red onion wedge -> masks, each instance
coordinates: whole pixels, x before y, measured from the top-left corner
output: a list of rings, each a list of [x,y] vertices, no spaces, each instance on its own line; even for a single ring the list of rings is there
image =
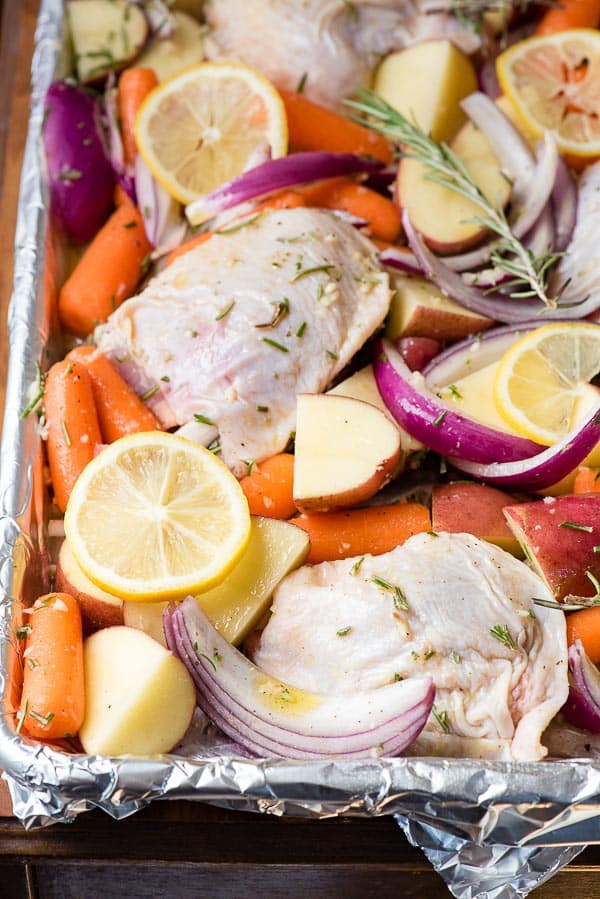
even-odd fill
[[[186,208],[186,215],[191,225],[199,225],[221,212],[239,204],[263,196],[281,189],[311,181],[348,174],[371,173],[381,170],[384,166],[382,162],[350,153],[302,152],[267,161],[245,172],[203,197],[190,203]]]
[[[87,92],[65,81],[56,81],[49,87],[45,100],[45,119],[43,129],[43,137],[52,207],[70,237],[78,243],[83,243],[91,239],[107,218],[113,201],[114,179],[110,162],[105,151],[99,119],[99,107],[97,101]]]
[[[524,460],[539,452],[540,446],[532,441],[496,430],[473,420],[455,411],[440,400],[428,389],[422,376],[417,372],[411,372],[398,352],[389,341],[379,341],[376,346],[373,366],[376,382],[385,405],[404,430],[431,449],[445,456],[457,456],[481,464],[488,464],[498,460],[517,464],[517,460]]]
[[[452,345],[433,358],[423,370],[427,387],[434,392],[498,360],[514,342],[526,333],[540,327],[537,319],[515,325],[495,327],[476,336],[470,336]]]
[[[381,251],[379,259],[381,264],[407,273],[416,275],[423,274],[423,269],[410,249],[406,248],[388,247]]]
[[[342,697],[310,693],[280,682],[255,666],[216,631],[193,597],[188,597],[180,606],[168,608],[164,614],[164,627],[168,646],[186,665],[196,685],[199,707],[223,732],[237,743],[259,755],[307,760],[332,757],[361,758],[397,755],[416,738],[427,721],[433,702],[435,690],[430,677],[416,677]]]
[[[431,252],[413,226],[405,210],[403,217],[403,227],[410,246],[427,276],[433,281],[444,294],[467,308],[500,322],[509,323],[521,323],[536,318],[542,325],[545,321],[558,319],[569,320],[578,319],[591,314],[600,308],[600,289],[582,301],[562,302],[567,299],[564,294],[556,308],[552,309],[545,306],[535,298],[511,298],[498,292],[484,294],[476,288],[466,284],[461,276],[447,267],[444,261]]]
[[[600,404],[589,413],[578,428],[560,441],[535,456],[520,461],[506,462],[493,462],[489,464],[479,464],[460,458],[450,458],[451,463],[461,471],[492,485],[530,491],[540,490],[555,484],[572,472],[585,458],[600,440]]]
[[[553,248],[554,252],[561,252],[565,250],[569,243],[573,234],[577,217],[578,196],[575,181],[566,163],[560,158],[556,174],[554,188],[552,194],[551,201],[555,222],[555,238]]]
[[[600,673],[595,665],[589,659],[580,640],[576,640],[569,648],[568,656],[570,675],[570,688],[569,697],[563,711],[566,718],[573,724],[594,733],[600,733]]]
[[[153,176],[138,153],[134,166],[136,192],[138,205],[142,215],[147,238],[155,250],[153,257],[161,256],[181,245],[186,235],[187,225],[181,214],[180,204],[169,195]]]

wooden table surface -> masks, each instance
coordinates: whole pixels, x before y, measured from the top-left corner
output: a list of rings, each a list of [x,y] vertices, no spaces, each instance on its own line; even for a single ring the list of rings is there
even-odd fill
[[[441,899],[450,894],[419,851],[409,846],[392,818],[314,821],[218,810],[197,802],[160,802],[119,823],[98,812],[84,813],[75,823],[27,833],[12,815],[5,787],[0,792],[0,896],[4,899],[71,899],[156,897],[167,895],[180,899],[191,897],[302,897],[310,891],[316,896],[355,899],[395,897]],[[28,119],[29,73],[38,0],[4,0],[0,30],[0,244],[4,248],[0,270],[0,421],[6,369],[6,311],[12,283],[12,249],[20,167]],[[600,899],[600,847],[591,847],[535,894],[540,899]]]

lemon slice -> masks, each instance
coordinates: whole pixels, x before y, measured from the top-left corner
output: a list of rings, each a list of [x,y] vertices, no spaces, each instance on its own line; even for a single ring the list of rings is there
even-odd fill
[[[545,129],[554,133],[560,151],[572,157],[594,157],[600,154],[600,31],[592,29],[571,29],[549,35],[535,37],[518,42],[501,54],[496,63],[498,78],[503,91],[511,101],[523,126],[534,136],[540,137]]]
[[[268,146],[273,158],[285,155],[287,148],[287,121],[283,101],[274,86],[260,73],[241,64],[224,62],[201,64],[188,68],[156,87],[144,101],[136,117],[135,134],[138,150],[149,169],[170,195],[183,203],[190,203],[251,167],[257,152]]]
[[[494,381],[494,401],[499,413],[516,432],[545,445],[552,445],[573,429],[581,418],[582,406],[588,409],[600,401],[600,392],[589,383],[600,371],[600,326],[587,322],[550,323],[529,333],[516,342],[501,358]]]
[[[131,435],[115,441],[88,464],[78,479],[70,497],[65,516],[65,534],[74,556],[86,575],[103,589],[124,599],[146,601],[173,599],[205,590],[221,581],[242,555],[250,536],[250,517],[246,499],[236,479],[222,462],[202,446],[174,435],[157,431]]]

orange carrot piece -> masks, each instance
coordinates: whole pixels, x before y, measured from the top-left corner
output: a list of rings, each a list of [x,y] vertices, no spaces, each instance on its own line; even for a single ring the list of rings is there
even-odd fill
[[[560,0],[560,4],[550,8],[543,15],[536,29],[536,35],[545,35],[576,28],[598,28],[600,24],[600,0]]]
[[[90,377],[103,442],[110,443],[128,434],[160,429],[160,425],[152,412],[132,389],[109,359],[91,346],[79,346],[68,354],[68,360],[74,359],[84,365]]]
[[[118,207],[124,203],[131,203],[131,199],[125,190],[121,185],[117,183],[115,187],[114,192],[113,199],[115,207]]]
[[[292,495],[293,491],[293,474],[294,458],[292,454],[280,453],[252,466],[251,473],[240,481],[240,485],[248,501],[251,514],[281,519],[289,519],[296,510]]]
[[[142,219],[138,209],[130,202],[123,202],[96,235],[61,290],[59,297],[59,314],[63,327],[69,332],[81,337],[87,337],[97,324],[106,321],[110,314],[127,298],[132,295],[142,275],[152,247],[146,236]]]
[[[44,406],[47,425],[47,450],[51,477],[56,503],[64,513],[72,488],[79,475],[94,456],[95,448],[102,440],[95,404],[91,380],[85,367],[76,361],[64,360],[52,366],[45,381]]]
[[[585,493],[600,492],[600,469],[580,466],[577,472],[573,486],[573,493],[578,494]]]
[[[51,740],[74,736],[83,722],[85,707],[82,628],[79,605],[71,595],[64,593],[53,593],[39,598],[34,604],[23,629],[26,633],[25,641],[23,689],[17,727],[32,737]]]
[[[272,195],[257,205],[254,211],[257,212],[265,210],[276,210],[303,207],[307,204],[300,190],[284,190]]]
[[[305,530],[309,535],[311,544],[307,562],[314,563],[370,554],[378,555],[390,551],[416,533],[429,531],[431,527],[430,512],[425,506],[417,503],[400,502],[392,504],[342,511],[313,514],[303,514],[293,520],[293,524]]]
[[[339,209],[366,220],[371,234],[376,238],[392,244],[398,239],[401,231],[401,217],[399,209],[392,200],[384,197],[377,192],[346,177],[338,177],[323,180],[299,189],[307,206],[317,206],[330,209]]]
[[[567,627],[567,640],[569,647],[575,640],[580,639],[587,654],[594,664],[600,664],[600,607],[595,607],[578,611],[568,614],[566,619]]]
[[[287,116],[290,150],[295,151],[313,151],[348,152],[371,156],[387,164],[392,163],[393,153],[391,145],[386,138],[372,130],[356,123],[344,116],[310,100],[301,93],[285,90],[280,90]]]
[[[125,164],[133,164],[137,153],[137,149],[134,126],[137,113],[141,105],[150,92],[159,84],[158,79],[154,70],[150,68],[133,67],[124,70],[119,79],[118,88],[118,105],[124,158]]]

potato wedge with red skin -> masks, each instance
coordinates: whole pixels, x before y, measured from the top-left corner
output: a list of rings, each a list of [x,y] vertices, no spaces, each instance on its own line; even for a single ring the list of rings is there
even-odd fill
[[[329,394],[300,394],[297,398],[297,416],[295,446],[293,499],[300,511],[325,511],[355,505],[366,501],[394,477],[403,461],[403,454],[400,433],[395,424],[376,406],[351,397]]]
[[[76,561],[66,540],[62,544],[58,555],[55,582],[56,590],[72,594],[79,604],[85,633],[89,633],[98,629],[123,624],[123,601],[119,598],[108,593],[89,580]]]
[[[508,525],[522,546],[526,556],[544,580],[558,601],[562,601],[568,595],[591,597],[596,594],[596,588],[590,577],[600,580],[600,496],[588,494],[578,495],[568,495],[509,506],[503,510]]]
[[[439,289],[425,278],[395,274],[393,278],[394,293],[386,323],[386,336],[393,340],[409,337],[416,337],[445,342],[453,342],[485,330],[495,324],[491,319],[466,309],[456,302],[442,295]]]
[[[518,557],[523,555],[519,542],[509,528],[503,514],[504,507],[514,505],[513,497],[499,489],[473,482],[460,481],[434,486],[432,494],[432,531],[443,531],[453,533],[469,533],[496,545]]]

